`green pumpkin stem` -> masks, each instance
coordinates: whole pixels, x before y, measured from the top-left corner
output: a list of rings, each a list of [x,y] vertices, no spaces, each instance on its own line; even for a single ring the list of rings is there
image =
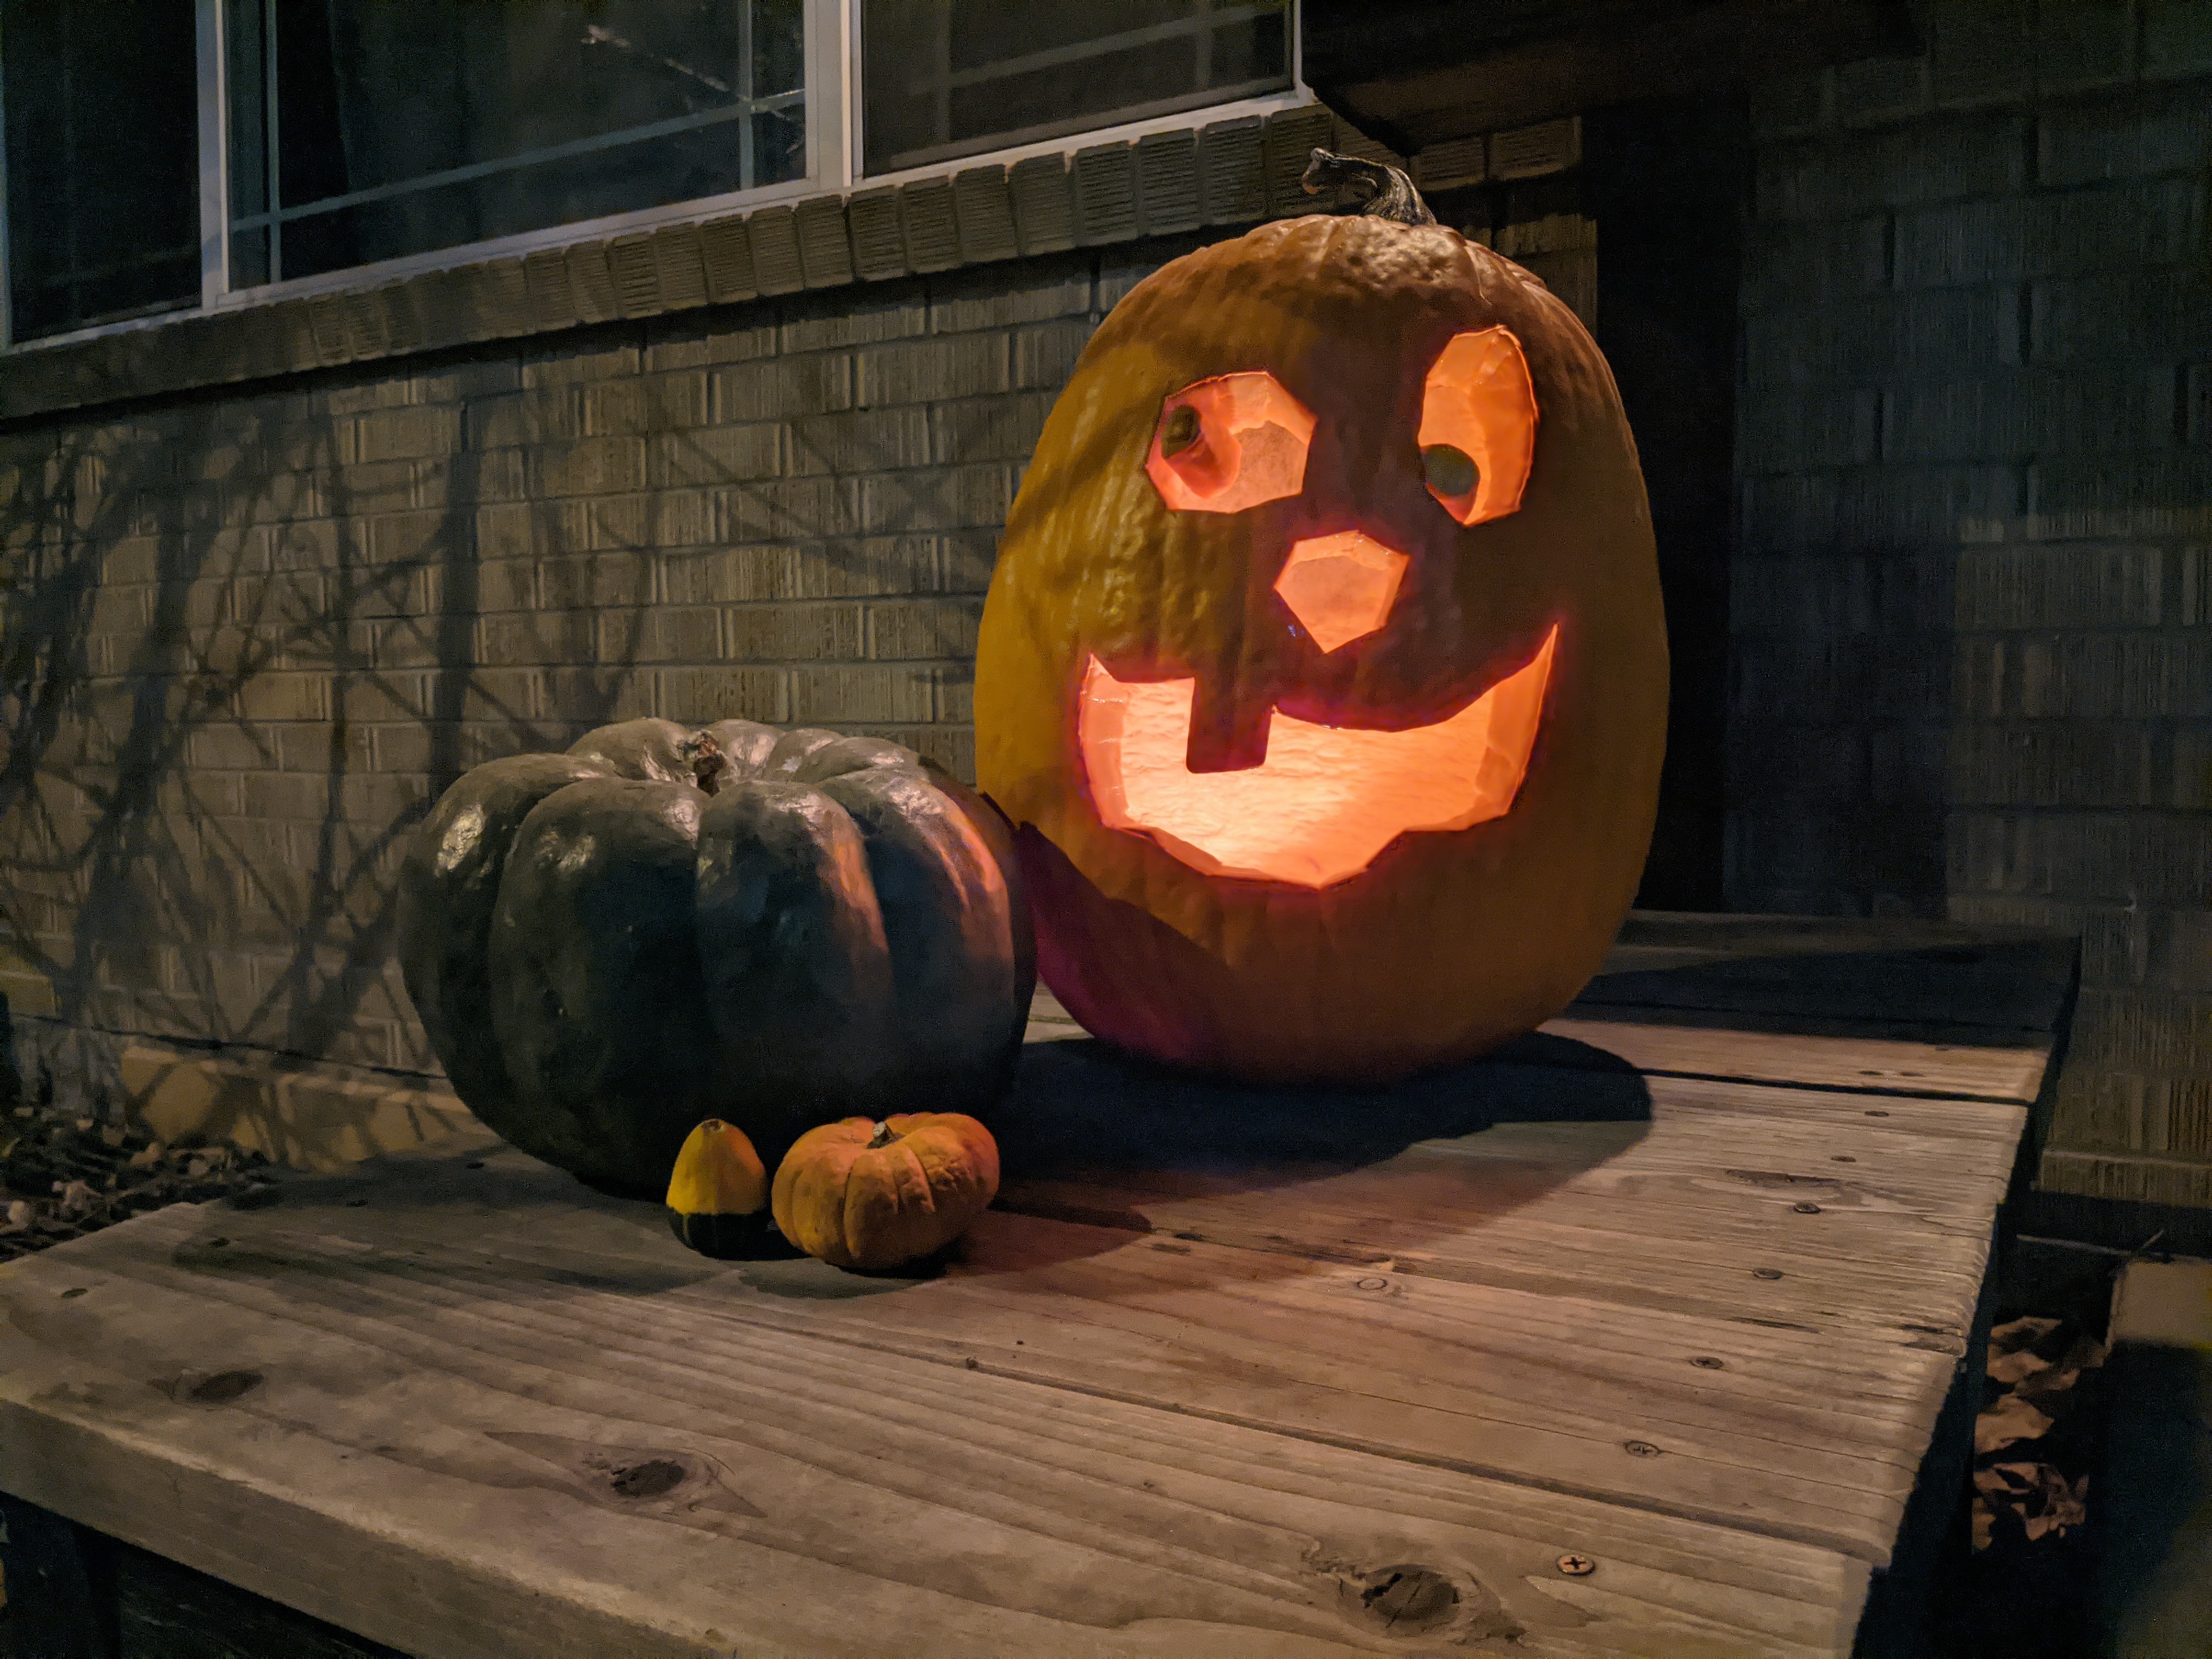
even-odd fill
[[[1407,173],[1398,167],[1316,148],[1300,181],[1306,193],[1316,194],[1346,185],[1365,185],[1369,196],[1358,212],[1409,225],[1432,225],[1437,222]]]
[[[712,737],[703,730],[691,733],[683,743],[679,750],[689,762],[696,787],[708,795],[715,793],[725,781],[727,759]]]

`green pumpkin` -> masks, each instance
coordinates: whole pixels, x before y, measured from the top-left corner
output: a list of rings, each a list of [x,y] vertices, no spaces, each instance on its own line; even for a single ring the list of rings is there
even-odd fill
[[[519,1147],[605,1188],[658,1194],[692,1127],[710,1117],[737,1126],[773,1162],[806,1128],[855,1113],[985,1109],[1005,1088],[1018,1052],[1035,973],[1029,921],[1005,824],[981,799],[908,750],[876,738],[726,720],[702,730],[647,718],[598,729],[562,755],[514,755],[475,768],[449,788],[410,842],[399,872],[398,949],[408,990],[457,1094],[483,1122]]]

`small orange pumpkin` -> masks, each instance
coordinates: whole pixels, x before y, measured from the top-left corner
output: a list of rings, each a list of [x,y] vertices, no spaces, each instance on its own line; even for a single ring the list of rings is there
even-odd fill
[[[1000,1170],[996,1142],[981,1122],[961,1113],[897,1114],[880,1121],[857,1116],[810,1130],[794,1143],[776,1170],[770,1197],[774,1219],[786,1238],[809,1254],[842,1268],[876,1272],[931,1254],[959,1236],[985,1208],[997,1191]]]

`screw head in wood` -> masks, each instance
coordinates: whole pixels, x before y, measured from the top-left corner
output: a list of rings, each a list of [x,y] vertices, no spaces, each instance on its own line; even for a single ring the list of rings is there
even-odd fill
[[[1717,1357],[1711,1356],[1696,1356],[1689,1361],[1695,1367],[1709,1370],[1720,1370],[1725,1368],[1725,1362]]]
[[[1647,1458],[1661,1455],[1661,1449],[1648,1441],[1632,1439],[1623,1443],[1624,1449],[1632,1455]]]
[[[1817,1214],[1821,1212],[1821,1206],[1808,1201],[1801,1201],[1793,1205],[1792,1208],[1795,1212],[1802,1214]]]
[[[1558,1571],[1563,1575],[1578,1577],[1589,1575],[1595,1571],[1595,1563],[1592,1559],[1582,1554],[1571,1553],[1559,1557],[1555,1564]]]
[[[1784,1275],[1781,1270],[1766,1267],[1759,1267],[1753,1270],[1753,1277],[1765,1280],[1780,1280]]]

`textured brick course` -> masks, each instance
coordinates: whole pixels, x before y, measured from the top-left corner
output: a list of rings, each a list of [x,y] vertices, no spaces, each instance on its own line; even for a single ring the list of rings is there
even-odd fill
[[[768,420],[848,408],[853,404],[852,366],[849,356],[842,353],[823,353],[790,359],[746,362],[718,370],[714,376],[714,413],[717,422],[737,422]]]
[[[2094,185],[2053,194],[2001,196],[1900,213],[1897,228],[1896,275],[1900,286],[1917,287],[2081,274],[2178,263],[2191,258],[2203,228],[2203,191],[2200,182],[2184,178]]]
[[[708,420],[710,383],[704,371],[689,370],[636,379],[609,381],[586,387],[582,399],[585,431],[594,435],[634,434],[702,426]]]
[[[783,424],[770,420],[659,434],[648,445],[646,453],[647,488],[656,491],[695,485],[713,485],[775,477],[783,471]]]
[[[1755,165],[1754,205],[1758,218],[1774,221],[1844,218],[1876,209],[2012,191],[2024,182],[2027,152],[2027,118],[2016,111],[1944,116],[1869,132],[1778,143],[1764,148]]]
[[[938,676],[930,670],[901,665],[881,666],[805,666],[791,670],[792,719],[798,724],[837,725],[890,721],[928,721],[936,719]]]
[[[2203,170],[2212,140],[2212,113],[2201,96],[2175,91],[2149,101],[2135,93],[2067,103],[2052,107],[2038,117],[2036,137],[2036,177],[2041,184],[2064,185],[2159,173],[2190,173]]]
[[[1002,525],[1013,493],[1012,470],[1004,465],[986,463],[959,466],[946,465],[902,472],[866,476],[860,480],[860,520],[871,532],[898,532]]]
[[[1796,303],[1754,313],[1743,319],[1746,374],[1753,392],[1844,380],[1907,380],[1924,374],[1955,374],[2017,362],[2021,342],[2021,288],[2009,285],[1973,287],[1911,294],[1887,293],[1817,308]]]
[[[1959,554],[1955,619],[1960,628],[1971,630],[2082,629],[2157,625],[2162,618],[2170,553],[2156,546],[2090,544],[1968,549]]]
[[[863,655],[864,626],[861,608],[854,603],[816,603],[737,606],[726,612],[725,639],[727,657],[733,660],[752,662],[851,661]]]
[[[2212,72],[2212,18],[2197,0],[2142,0],[2142,67],[2145,75],[2181,75]]]
[[[927,465],[931,459],[929,410],[921,405],[907,405],[795,419],[785,426],[789,469],[793,474],[864,474]]]
[[[792,720],[787,678],[784,671],[733,665],[662,670],[659,684],[659,711],[672,718],[703,724],[726,718],[741,718],[781,724]]]
[[[971,599],[934,599],[877,603],[866,607],[867,655],[876,659],[973,660],[981,610],[981,601]]]
[[[2017,372],[1908,386],[1887,398],[1884,452],[1893,459],[1936,460],[2020,457],[2105,450],[2135,451],[2162,446],[2171,436],[2174,395],[2172,371],[2127,358],[2118,362],[2084,365],[2071,374]]]
[[[857,400],[862,407],[879,407],[1001,392],[1009,387],[1008,345],[1003,332],[991,331],[943,337],[864,349],[855,356]]]

